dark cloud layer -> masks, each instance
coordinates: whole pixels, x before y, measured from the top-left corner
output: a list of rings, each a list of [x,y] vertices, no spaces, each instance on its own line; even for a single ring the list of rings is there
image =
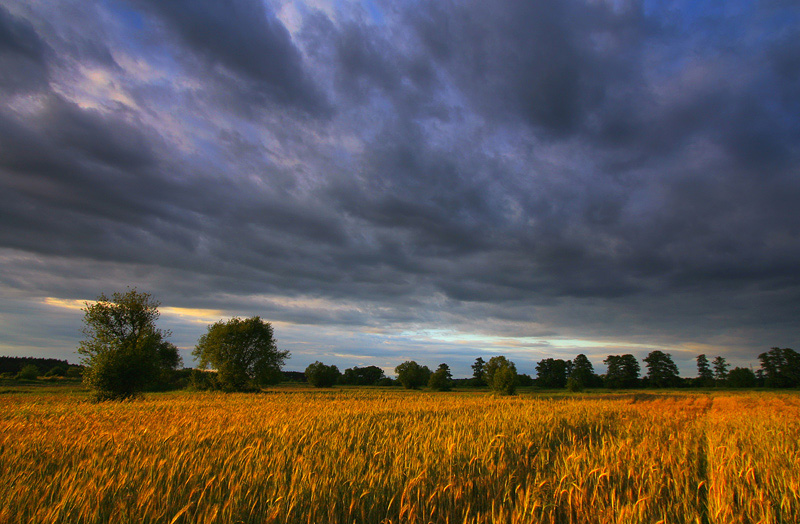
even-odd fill
[[[232,73],[252,85],[248,87],[255,93],[263,94],[268,100],[296,107],[313,114],[328,110],[324,94],[319,91],[305,70],[301,55],[284,26],[264,4],[257,0],[236,0],[225,2],[210,0],[190,0],[169,2],[142,0],[136,3],[151,11],[168,25],[169,29],[186,48],[187,52],[203,59],[206,63],[210,74]],[[224,72],[214,71],[220,67]]]
[[[87,298],[129,284],[152,289],[165,304],[266,315],[278,321],[398,335],[395,345],[413,353],[426,345],[407,342],[430,330],[519,339],[581,340],[616,347],[619,342],[681,348],[708,346],[733,352],[796,343],[796,313],[800,308],[800,148],[800,51],[797,6],[741,1],[711,12],[689,3],[669,10],[639,2],[441,2],[371,7],[342,2],[334,12],[283,2],[135,2],[111,4],[12,2],[0,11],[0,247],[8,268],[0,278],[5,293],[35,297]],[[377,347],[358,349],[363,354],[389,354]],[[467,350],[493,347],[487,337]],[[76,37],[89,28],[96,40]]]
[[[14,16],[0,5],[0,68],[5,72],[0,78],[0,88],[5,93],[23,92],[43,86],[47,77],[45,56],[47,48],[30,24],[25,20]]]

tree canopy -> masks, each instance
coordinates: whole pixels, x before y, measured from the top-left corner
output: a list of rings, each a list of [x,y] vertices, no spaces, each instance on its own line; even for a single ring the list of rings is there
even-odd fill
[[[536,366],[537,376],[536,384],[540,387],[555,389],[565,387],[567,380],[568,373],[571,369],[571,364],[561,359],[546,358],[538,362]]]
[[[579,354],[573,359],[570,372],[569,373],[569,377],[577,382],[580,387],[591,386],[597,379],[595,375],[593,366],[590,360],[583,354]]]
[[[757,357],[761,363],[762,374],[767,387],[787,388],[800,386],[800,353],[797,352],[790,348],[782,348],[774,347],[769,351],[761,354]]]
[[[429,380],[431,373],[430,369],[426,366],[420,366],[416,361],[406,361],[396,367],[395,369],[398,379],[405,388],[410,389],[417,389],[427,384]]]
[[[490,359],[484,367],[484,379],[489,386],[497,393],[504,395],[511,395],[515,394],[517,385],[517,372],[515,364],[509,360],[504,356],[495,356]]]
[[[610,355],[603,361],[607,366],[607,371],[605,377],[605,386],[611,388],[628,388],[637,386],[640,371],[640,367],[638,362],[634,356],[629,353],[624,355]]]
[[[84,309],[84,325],[83,332],[86,338],[81,342],[78,351],[83,357],[83,362],[86,366],[84,381],[98,400],[123,399],[136,395],[147,387],[165,379],[165,375],[179,366],[181,361],[177,348],[165,339],[171,333],[158,329],[155,324],[160,315],[157,308],[160,304],[147,293],[138,292],[134,289],[124,293],[114,293],[110,299],[101,293],[95,303],[86,303]]]
[[[710,366],[708,359],[705,354],[701,354],[696,357],[698,376],[698,382],[703,386],[709,386],[713,384],[714,378],[714,374]]]
[[[244,319],[235,317],[227,321],[220,321],[209,326],[206,334],[202,335],[193,353],[198,360],[201,369],[212,368],[216,369],[218,383],[222,389],[237,391],[255,388],[279,382],[282,378],[281,369],[285,361],[290,355],[289,351],[282,351],[277,348],[271,324],[255,316]]]
[[[304,373],[307,382],[313,386],[318,388],[331,387],[336,384],[341,375],[339,369],[334,365],[326,365],[319,361],[316,361],[308,366]]]
[[[727,381],[727,386],[735,388],[748,388],[755,387],[757,382],[755,374],[750,368],[736,367],[729,371]]]
[[[482,357],[478,357],[474,362],[471,367],[473,371],[473,385],[477,386],[481,386],[486,385],[484,378],[484,372],[485,362]]]
[[[428,387],[434,390],[441,391],[449,391],[452,387],[452,376],[449,367],[446,363],[442,363],[431,375],[428,382]]]
[[[651,352],[644,358],[648,371],[647,378],[651,385],[657,387],[668,387],[677,386],[680,381],[679,371],[670,354],[656,350]]]
[[[721,356],[717,356],[713,361],[714,377],[716,384],[720,385],[724,384],[727,378],[727,374],[729,366],[725,358]]]
[[[380,380],[385,378],[384,371],[379,367],[372,365],[364,367],[355,366],[355,367],[346,369],[340,380],[341,384],[354,385],[375,385]]]

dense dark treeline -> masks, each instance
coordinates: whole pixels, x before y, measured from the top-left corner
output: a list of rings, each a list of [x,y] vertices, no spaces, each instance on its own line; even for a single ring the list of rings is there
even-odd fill
[[[21,371],[25,366],[35,366],[42,375],[48,374],[54,370],[58,371],[63,370],[65,374],[71,367],[75,368],[76,366],[72,366],[68,361],[49,358],[23,357],[0,356],[0,373],[14,374],[15,375]]]
[[[642,375],[642,366],[633,354],[609,355],[603,362],[607,369],[605,374],[595,374],[592,362],[583,353],[570,360],[547,358],[536,363],[536,378],[517,373],[513,362],[507,362],[514,371],[513,386],[531,386],[543,389],[568,389],[575,392],[588,388],[628,389],[633,388],[693,388],[716,387],[749,388],[758,387],[781,388],[800,388],[800,354],[792,349],[776,347],[758,356],[761,367],[755,371],[749,368],[736,367],[732,370],[724,357],[716,356],[710,363],[705,354],[696,356],[698,377],[680,377],[678,368],[670,354],[660,351],[652,351],[643,360],[646,373]],[[307,377],[313,371],[308,383],[320,387],[323,382],[316,379],[316,374],[324,371],[336,375],[325,382],[326,387],[334,384],[373,385],[395,385],[399,382],[408,388],[414,389],[426,385],[433,389],[446,389],[464,387],[494,387],[484,359],[479,357],[472,366],[473,376],[469,378],[452,379],[446,364],[441,364],[439,369],[446,369],[447,376],[444,388],[435,379],[428,383],[433,374],[431,370],[412,361],[405,362],[397,367],[398,380],[394,381],[385,377],[380,369],[376,367],[347,369],[343,375],[333,366],[327,366],[320,362],[313,363],[306,372]],[[374,372],[374,380],[358,380],[364,369]]]

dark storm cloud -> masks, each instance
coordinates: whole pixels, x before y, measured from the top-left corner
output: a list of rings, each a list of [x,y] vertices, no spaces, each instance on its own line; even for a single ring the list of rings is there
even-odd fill
[[[256,0],[237,0],[226,2],[211,0],[186,0],[166,2],[145,0],[137,0],[135,4],[145,6],[160,16],[191,51],[205,58],[213,69],[221,67],[253,84],[253,91],[260,92],[270,100],[296,107],[313,114],[321,114],[328,111],[328,103],[304,67],[300,53],[283,25],[263,2]]]
[[[602,4],[591,5],[568,2],[518,2],[438,4],[408,11],[409,22],[437,64],[451,72],[474,105],[488,118],[519,118],[558,136],[574,132],[603,100],[607,90],[621,75],[632,73],[626,67],[645,29],[639,13],[635,9],[616,14]]]
[[[39,88],[46,84],[47,78],[46,59],[47,47],[27,21],[14,16],[4,7],[0,5],[0,72],[0,87],[3,91],[11,93]]]
[[[765,48],[749,39],[733,40],[723,34],[694,39],[695,26],[685,33],[671,21],[639,11],[618,12],[598,6],[576,14],[567,7],[540,4],[455,7],[438,4],[414,10],[401,47],[382,46],[383,28],[345,28],[335,46],[343,60],[341,67],[358,81],[347,87],[363,96],[378,92],[396,108],[370,141],[357,178],[338,188],[331,198],[368,227],[393,232],[380,249],[387,279],[415,275],[409,282],[442,291],[454,302],[475,302],[492,318],[511,318],[514,310],[528,304],[561,311],[566,322],[548,318],[562,335],[612,337],[621,330],[634,338],[656,340],[653,325],[671,334],[660,341],[692,338],[732,342],[722,334],[733,332],[754,345],[768,328],[779,338],[791,333],[792,307],[800,298],[798,220],[790,202],[798,199],[797,113],[795,99],[782,95],[792,84],[782,80],[797,44],[781,36]],[[461,110],[474,110],[489,124],[477,133],[455,130],[456,139],[442,146],[436,131],[453,120],[440,117],[434,126],[424,120],[437,112],[416,112],[404,63],[429,61],[450,90],[463,94]],[[510,137],[511,161],[493,149],[492,133]],[[443,84],[428,84],[428,98],[451,110],[442,94]],[[587,305],[599,300],[604,304],[598,311]],[[581,305],[563,309],[563,302]]]
[[[703,341],[748,345],[769,334],[777,345],[791,345],[793,315],[800,303],[800,225],[795,204],[800,196],[800,49],[794,5],[750,4],[719,17],[692,6],[665,11],[634,2],[442,2],[383,6],[380,15],[342,3],[334,15],[301,5],[293,15],[276,2],[136,2],[113,5],[0,8],[0,60],[12,74],[0,76],[8,102],[0,111],[0,246],[14,253],[1,285],[37,294],[87,298],[127,283],[149,286],[170,304],[267,315],[282,322],[401,331],[443,328],[499,337],[546,337],[616,341],[622,332],[630,343]],[[78,39],[82,27],[91,27],[97,39]]]

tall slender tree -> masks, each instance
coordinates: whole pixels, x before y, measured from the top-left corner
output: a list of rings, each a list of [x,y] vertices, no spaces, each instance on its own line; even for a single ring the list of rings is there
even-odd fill
[[[727,378],[727,376],[729,365],[724,357],[720,356],[716,356],[713,361],[714,377],[716,386],[719,386],[724,384]]]
[[[478,357],[472,365],[471,367],[473,371],[473,383],[477,386],[487,385],[486,384],[484,377],[485,360],[481,357]]]
[[[698,378],[699,385],[705,387],[713,385],[714,377],[713,371],[712,371],[708,360],[705,354],[699,354],[696,359],[697,362]]]

